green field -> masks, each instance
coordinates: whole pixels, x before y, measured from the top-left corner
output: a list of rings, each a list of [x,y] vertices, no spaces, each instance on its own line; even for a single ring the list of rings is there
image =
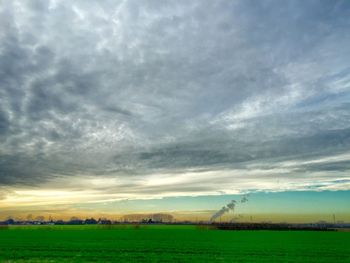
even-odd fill
[[[101,262],[240,262],[350,262],[350,232],[272,231],[229,231],[200,229],[195,226],[168,226],[164,225],[144,226],[121,226],[29,226],[25,227],[15,226],[0,230],[0,262],[7,262]]]

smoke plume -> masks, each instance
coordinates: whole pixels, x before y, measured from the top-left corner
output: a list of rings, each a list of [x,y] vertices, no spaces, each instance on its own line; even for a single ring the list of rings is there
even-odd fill
[[[236,203],[236,200],[232,200],[230,203],[225,206],[224,206],[218,211],[210,218],[210,222],[212,222],[219,217],[220,217],[226,213],[230,211],[233,211],[235,207]]]
[[[248,202],[248,196],[250,195],[246,194],[248,195],[244,195],[241,200],[240,202],[243,203]]]
[[[210,218],[210,222],[212,222],[226,213],[231,211],[233,212],[237,202],[236,200],[232,200],[232,201],[225,206],[224,206],[218,211]],[[240,203],[244,203],[248,202],[249,193],[245,195],[244,194],[239,202]],[[242,215],[239,215],[239,217],[242,217]],[[237,218],[233,218],[232,220],[236,219]]]

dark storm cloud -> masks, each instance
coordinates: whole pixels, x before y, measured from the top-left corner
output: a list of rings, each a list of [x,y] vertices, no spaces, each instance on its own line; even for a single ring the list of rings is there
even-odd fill
[[[297,162],[288,175],[292,180],[294,171],[307,173],[321,171],[339,172],[340,178],[349,167],[347,159],[330,163],[297,164],[303,161],[347,154],[350,144],[350,85],[350,32],[350,4],[346,1],[289,1],[282,3],[278,1],[190,1],[105,1],[101,2],[83,1],[33,1],[2,1],[0,8],[0,185],[37,185],[64,176],[73,179],[79,175],[137,180],[161,173],[177,175],[187,171],[226,171],[240,169],[256,180],[249,169],[253,166],[276,168],[275,163],[291,161]],[[210,191],[209,183],[199,187],[188,181],[172,186],[155,186],[148,191],[169,192],[184,189],[188,192]],[[146,188],[135,184],[134,190],[124,186],[126,192],[147,192]],[[265,174],[259,178],[264,183]]]

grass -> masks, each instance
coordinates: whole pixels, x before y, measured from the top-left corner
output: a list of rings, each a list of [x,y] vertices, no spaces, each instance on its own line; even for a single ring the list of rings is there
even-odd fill
[[[137,262],[276,262],[350,262],[350,232],[275,231],[228,231],[200,229],[195,226],[174,226],[160,225],[135,227],[130,225],[110,226],[12,226],[7,229],[0,230],[0,262]]]

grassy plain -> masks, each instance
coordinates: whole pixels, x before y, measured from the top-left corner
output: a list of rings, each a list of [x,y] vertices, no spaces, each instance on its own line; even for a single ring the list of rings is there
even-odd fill
[[[195,226],[169,226],[165,225],[141,226],[122,225],[114,226],[95,226],[12,226],[7,229],[0,230],[0,262],[350,262],[350,232],[274,231],[231,231],[200,229]]]

